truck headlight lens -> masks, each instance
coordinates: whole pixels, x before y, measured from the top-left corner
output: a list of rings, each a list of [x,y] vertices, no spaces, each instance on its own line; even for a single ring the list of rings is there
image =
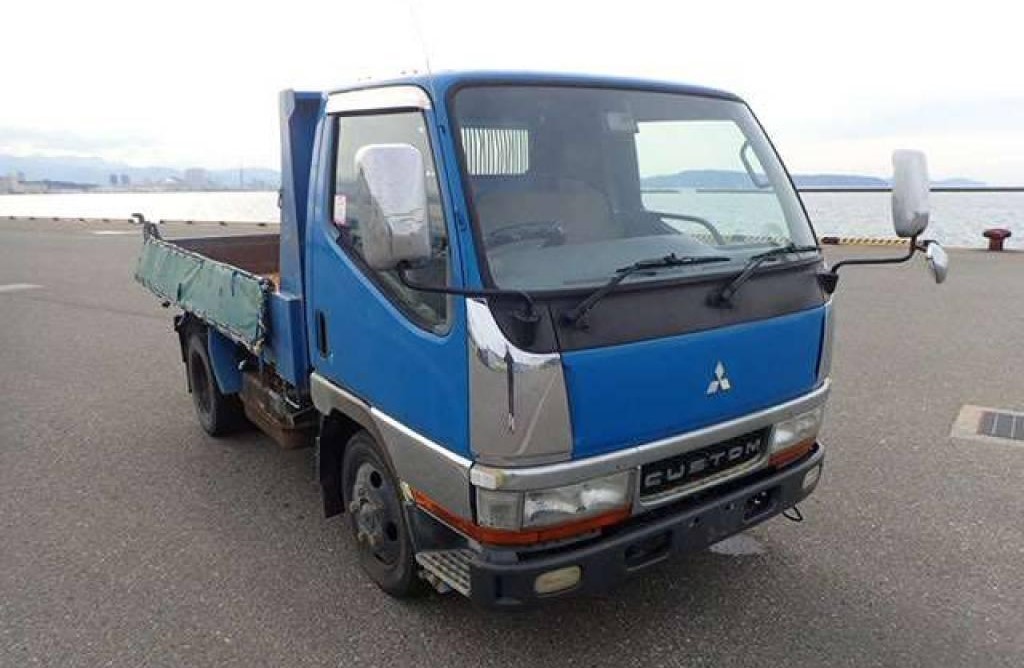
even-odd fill
[[[523,527],[534,527],[547,526],[590,517],[612,510],[624,508],[629,504],[630,483],[632,475],[631,470],[572,485],[556,488],[526,492],[524,496],[523,511]]]
[[[824,404],[812,410],[779,422],[775,426],[772,439],[771,452],[776,453],[815,438],[820,430],[824,414]]]
[[[561,487],[523,492],[498,491],[476,488],[478,524],[498,529],[515,530],[544,527],[590,518],[611,511],[627,508],[631,504],[632,471],[625,471],[611,475]]]

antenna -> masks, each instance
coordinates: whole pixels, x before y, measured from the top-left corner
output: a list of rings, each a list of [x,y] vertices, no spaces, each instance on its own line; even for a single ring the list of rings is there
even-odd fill
[[[406,2],[412,22],[417,41],[419,42],[429,84],[432,93],[436,95],[434,88],[433,72],[430,62],[430,52],[427,41],[422,31],[418,13],[415,6],[416,0],[406,0]]]

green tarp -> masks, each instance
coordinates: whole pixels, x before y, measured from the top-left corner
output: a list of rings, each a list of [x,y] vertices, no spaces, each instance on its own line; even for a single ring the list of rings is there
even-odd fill
[[[265,332],[265,280],[246,271],[183,249],[153,234],[146,234],[138,260],[135,276],[136,280],[158,296],[195,315],[231,338],[257,352],[262,348]]]

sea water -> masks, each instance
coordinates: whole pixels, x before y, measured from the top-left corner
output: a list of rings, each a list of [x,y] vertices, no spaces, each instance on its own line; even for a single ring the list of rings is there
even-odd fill
[[[277,222],[279,217],[277,192],[184,192],[180,193],[101,193],[0,195],[0,217],[11,216],[113,218],[128,218],[133,213],[142,213],[150,220],[166,219]],[[1024,192],[939,192],[931,195],[932,222],[926,235],[952,247],[980,247],[987,243],[981,234],[986,228],[1008,227],[1014,234],[1007,246],[1024,248]],[[801,195],[818,235],[892,237],[890,194],[882,192],[857,193],[805,192]],[[738,201],[736,196],[701,193],[699,198],[731,197],[730,201]],[[658,195],[644,197],[650,201]]]

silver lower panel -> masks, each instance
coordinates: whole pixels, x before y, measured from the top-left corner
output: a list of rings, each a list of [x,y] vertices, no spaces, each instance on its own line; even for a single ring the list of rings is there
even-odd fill
[[[563,486],[625,470],[637,469],[646,463],[699,449],[776,423],[812,409],[825,402],[831,389],[828,379],[812,391],[791,401],[760,411],[701,429],[599,456],[553,464],[524,467],[495,467],[473,462],[455,454],[318,375],[314,373],[311,378],[311,392],[314,404],[325,415],[336,409],[347,416],[357,412],[374,427],[383,443],[400,479],[460,517],[473,520],[471,493],[473,485],[487,489],[525,491]],[[634,512],[641,512],[697,490],[687,489],[678,493],[641,500],[637,491],[634,501]],[[706,484],[716,484],[750,472],[766,464],[766,456],[748,466],[740,467]]]
[[[390,416],[329,381],[315,372],[311,377],[311,393],[314,404],[321,414],[328,415],[335,410],[354,419],[362,424],[369,417],[400,479],[428,496],[448,510],[466,519],[473,519],[470,495],[469,472],[472,462],[455,454],[424,436],[410,429]],[[359,413],[361,418],[352,414]]]

